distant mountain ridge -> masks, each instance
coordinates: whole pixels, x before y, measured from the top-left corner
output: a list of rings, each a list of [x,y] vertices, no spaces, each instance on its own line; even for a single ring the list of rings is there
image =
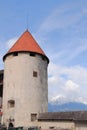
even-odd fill
[[[58,104],[54,104],[48,103],[48,111],[51,112],[65,111],[76,111],[83,110],[87,110],[87,105],[82,103],[74,102],[68,102],[70,103]]]

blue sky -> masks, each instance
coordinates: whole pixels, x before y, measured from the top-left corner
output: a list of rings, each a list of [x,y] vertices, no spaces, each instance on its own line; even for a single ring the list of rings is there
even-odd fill
[[[15,1],[10,0],[6,1],[7,0],[0,0],[0,69],[3,69],[4,67],[2,59],[3,56],[24,31],[27,29],[27,22],[28,24],[28,28],[31,33],[42,48],[50,59],[50,63],[48,69],[49,78],[48,76],[49,91],[49,102],[55,103],[55,102],[59,103],[63,103],[72,101],[79,102],[86,104],[87,104],[87,50],[87,0],[13,0]]]

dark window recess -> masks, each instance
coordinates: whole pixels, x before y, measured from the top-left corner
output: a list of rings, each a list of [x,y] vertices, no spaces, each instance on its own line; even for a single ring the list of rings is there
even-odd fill
[[[35,57],[35,53],[30,52],[30,56],[31,56]]]
[[[46,57],[42,56],[42,60],[45,60],[45,58]]]
[[[4,96],[3,95],[3,85],[0,85],[0,97]]]
[[[3,79],[3,74],[1,74],[0,77],[0,81],[4,80]]]
[[[15,105],[15,101],[13,100],[9,100],[8,103],[8,108],[13,108]]]
[[[48,128],[53,129],[56,127],[52,126]]]
[[[33,77],[37,77],[38,76],[36,71],[33,71]]]
[[[32,113],[31,116],[31,121],[35,121],[37,118],[37,114],[36,113]]]
[[[14,56],[18,56],[18,52],[14,52],[13,55]]]

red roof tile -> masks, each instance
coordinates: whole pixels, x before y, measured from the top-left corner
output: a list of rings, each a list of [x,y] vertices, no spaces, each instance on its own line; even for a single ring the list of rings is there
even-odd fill
[[[3,58],[3,59],[9,54],[15,52],[24,52],[22,51],[27,52],[33,52],[46,56],[44,52],[40,47],[33,37],[30,33],[29,31],[25,31],[17,41],[10,49],[7,53]]]

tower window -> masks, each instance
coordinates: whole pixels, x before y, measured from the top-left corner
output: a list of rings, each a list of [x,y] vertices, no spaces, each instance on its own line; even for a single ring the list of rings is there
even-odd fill
[[[37,114],[36,113],[32,113],[31,116],[31,121],[35,121],[37,118]]]
[[[0,81],[4,80],[3,79],[3,74],[1,74],[0,77]]]
[[[3,97],[3,85],[0,85],[0,98]],[[1,104],[1,101],[0,101]],[[2,100],[0,99],[0,100]]]
[[[45,60],[45,58],[46,57],[42,56],[42,60]]]
[[[31,56],[35,57],[35,53],[30,52],[30,56]]]
[[[18,56],[18,52],[14,52],[13,55],[14,56]]]
[[[15,105],[15,101],[13,100],[9,100],[8,103],[8,108],[13,108]]]
[[[36,71],[33,71],[33,77],[37,77],[38,75]]]

